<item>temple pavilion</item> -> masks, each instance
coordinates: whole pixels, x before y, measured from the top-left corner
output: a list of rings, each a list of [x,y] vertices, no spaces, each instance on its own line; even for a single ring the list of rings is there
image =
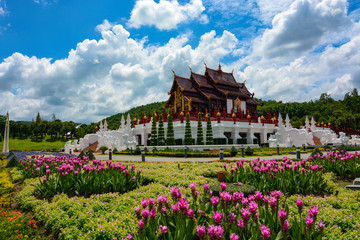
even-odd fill
[[[195,109],[203,113],[207,112],[211,113],[218,112],[223,112],[230,114],[240,112],[248,114],[253,115],[259,103],[253,99],[254,95],[245,87],[245,82],[241,83],[237,82],[234,77],[233,72],[229,73],[222,71],[220,64],[217,70],[211,69],[206,66],[204,75],[195,73],[190,69],[190,77],[186,78],[178,76],[174,73],[174,80],[169,94],[170,96],[167,102],[166,107],[173,109],[176,112],[195,111]]]
[[[190,76],[187,78],[176,75],[175,71],[171,89],[168,93],[169,98],[162,112],[143,114],[138,118],[134,118],[132,131],[139,144],[144,146],[148,145],[151,134],[151,122],[154,121],[158,122],[160,117],[163,119],[165,130],[167,127],[168,117],[172,117],[173,121],[175,141],[177,145],[183,144],[185,132],[185,119],[188,113],[190,116],[192,136],[195,139],[197,135],[198,114],[203,112],[202,117],[203,130],[206,128],[206,116],[210,114],[213,132],[214,143],[220,145],[231,144],[235,145],[240,144],[255,144],[266,143],[269,136],[276,131],[277,124],[277,120],[275,116],[258,114],[256,110],[259,104],[254,98],[254,94],[249,91],[245,85],[245,82],[240,83],[236,81],[232,72],[231,73],[222,71],[220,64],[217,70],[209,68],[205,65],[205,74],[194,73],[190,67]]]

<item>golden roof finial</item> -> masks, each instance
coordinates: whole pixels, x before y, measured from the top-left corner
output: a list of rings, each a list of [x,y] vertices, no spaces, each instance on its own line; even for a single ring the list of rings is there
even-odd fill
[[[172,68],[172,71],[174,75],[174,78],[176,76],[175,72]]]
[[[221,64],[219,62],[218,70],[222,71],[221,70]]]
[[[207,66],[205,62],[203,62],[206,68],[207,68]]]
[[[188,66],[191,72],[192,72],[192,70],[190,66],[191,65]]]
[[[244,85],[246,83],[247,79],[245,79],[243,83]]]

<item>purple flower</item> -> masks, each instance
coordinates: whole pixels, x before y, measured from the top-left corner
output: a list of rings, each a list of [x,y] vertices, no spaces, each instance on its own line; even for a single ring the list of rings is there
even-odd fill
[[[138,222],[138,226],[140,230],[144,229],[145,226],[143,220],[139,220]]]
[[[231,212],[228,217],[228,220],[229,224],[233,224],[234,223],[236,219],[236,215],[232,212]]]
[[[311,217],[316,218],[317,215],[319,211],[318,208],[318,206],[315,205],[311,206],[311,207],[308,212],[308,215]]]
[[[218,212],[217,210],[213,215],[213,219],[214,219],[216,225],[220,225],[222,221],[222,218],[223,214]]]
[[[39,167],[35,169],[37,170],[35,171],[40,172],[40,168]]]
[[[242,218],[246,223],[248,221],[250,216],[250,212],[249,209],[245,208],[246,209],[241,209]]]
[[[180,211],[184,211],[186,212],[188,210],[189,204],[185,198],[181,198],[180,200],[179,198],[178,204]]]
[[[244,223],[242,219],[240,219],[239,221],[238,219],[238,224],[237,225],[241,231],[244,227]]]
[[[256,210],[257,212],[258,204],[254,201],[253,201],[249,203],[249,208],[251,213],[254,214],[255,214]]]
[[[149,209],[150,209],[154,206],[155,202],[155,199],[151,198],[149,198],[148,201]]]
[[[46,176],[44,179],[43,177],[43,179],[44,184],[47,180]]]
[[[314,221],[312,217],[306,217],[305,220],[306,225],[307,225],[310,229]]]
[[[133,238],[131,234],[129,233],[126,237],[126,239],[131,240],[133,240]]]
[[[190,208],[187,212],[187,216],[191,219],[194,218],[195,214],[194,215],[194,210]]]
[[[46,175],[49,175],[51,171],[52,170],[48,169],[46,171]]]
[[[223,238],[224,234],[224,228],[220,226],[209,225],[208,230],[208,235],[210,240],[219,240]]]
[[[177,203],[173,204],[171,206],[172,209],[175,213],[179,211],[179,208]]]
[[[161,196],[158,196],[157,201],[159,205],[163,205],[164,203],[164,205],[168,203],[168,201],[167,196],[163,195],[159,195]]]
[[[233,233],[231,234],[230,235],[230,240],[238,240],[239,238],[239,236],[234,233]]]
[[[140,206],[136,206],[134,209],[135,212],[138,217],[142,216],[141,215],[141,207]]]
[[[210,186],[209,184],[204,184],[203,187],[205,192],[207,192],[209,190]]]
[[[153,209],[151,209],[150,213],[150,217],[151,219],[155,219],[156,215],[156,211],[154,207]]]
[[[160,225],[159,228],[159,232],[163,234],[166,234],[168,230],[167,226],[164,226]]]
[[[284,232],[287,232],[289,228],[290,227],[289,222],[290,221],[286,220],[285,219],[284,224],[282,228]]]
[[[242,198],[241,203],[244,207],[245,206],[248,204],[248,199],[246,198]]]
[[[280,198],[282,194],[282,192],[277,190],[273,191],[270,193],[271,198],[272,197],[275,197],[276,199],[280,199]]]
[[[266,225],[262,225],[261,224],[260,229],[262,236],[263,239],[269,239],[271,234],[270,230],[271,229],[265,226]]]
[[[321,220],[319,220],[318,224],[317,224],[319,229],[320,229],[321,232],[325,227],[325,225],[323,221]]]
[[[225,182],[221,182],[220,185],[220,186],[223,192],[224,191],[227,189],[227,184]]]
[[[143,199],[141,202],[142,207],[145,208],[146,208],[148,204],[148,200],[147,199]]]
[[[299,212],[301,212],[303,207],[303,200],[299,198],[299,199],[296,200],[296,204],[298,208]]]
[[[287,215],[287,213],[284,209],[280,209],[278,212],[279,219],[282,224],[285,220]]]
[[[136,180],[136,177],[134,175],[131,179],[132,181]]]
[[[257,200],[261,200],[262,198],[262,193],[260,191],[256,191],[255,194],[255,199]]]
[[[215,196],[214,195],[211,199],[211,202],[214,207],[216,207],[217,206],[219,202],[219,198]]]
[[[206,234],[206,230],[205,226],[197,226],[196,229],[197,233],[196,233],[199,238],[202,239],[204,238]]]
[[[226,203],[230,203],[232,199],[232,195],[228,192],[221,192],[220,195],[221,200],[222,200]]]
[[[190,187],[193,192],[196,190],[196,183],[190,183],[189,187]]]
[[[182,194],[180,190],[176,187],[172,187],[171,190],[171,194],[174,198],[178,199],[181,198]]]
[[[149,218],[150,212],[149,210],[145,208],[144,210],[143,208],[142,215],[145,221],[146,220]]]
[[[271,197],[269,201],[269,204],[271,208],[275,208],[275,207],[277,204],[277,199],[273,197]]]

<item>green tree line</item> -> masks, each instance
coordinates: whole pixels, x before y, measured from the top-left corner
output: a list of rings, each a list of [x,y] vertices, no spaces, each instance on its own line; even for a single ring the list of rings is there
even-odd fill
[[[297,128],[304,125],[306,115],[310,120],[312,115],[317,123],[323,122],[325,124],[331,123],[332,127],[359,129],[360,127],[360,97],[356,88],[353,91],[346,93],[343,99],[337,101],[332,98],[330,94],[324,93],[317,100],[305,102],[290,102],[284,103],[281,101],[270,100],[266,101],[259,99],[255,99],[263,105],[258,107],[258,116],[262,111],[264,114],[268,112],[272,114],[282,113],[284,119],[286,112],[291,119],[291,124]]]

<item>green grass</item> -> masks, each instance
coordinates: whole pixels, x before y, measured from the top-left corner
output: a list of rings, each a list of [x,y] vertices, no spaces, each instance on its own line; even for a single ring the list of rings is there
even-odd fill
[[[49,136],[48,136],[43,139],[39,139],[37,140],[29,138],[25,139],[17,138],[10,138],[9,143],[9,149],[12,150],[33,150],[37,151],[49,149],[51,150],[55,148],[56,149],[60,149],[64,148],[65,143],[70,139],[61,139],[51,140]]]

